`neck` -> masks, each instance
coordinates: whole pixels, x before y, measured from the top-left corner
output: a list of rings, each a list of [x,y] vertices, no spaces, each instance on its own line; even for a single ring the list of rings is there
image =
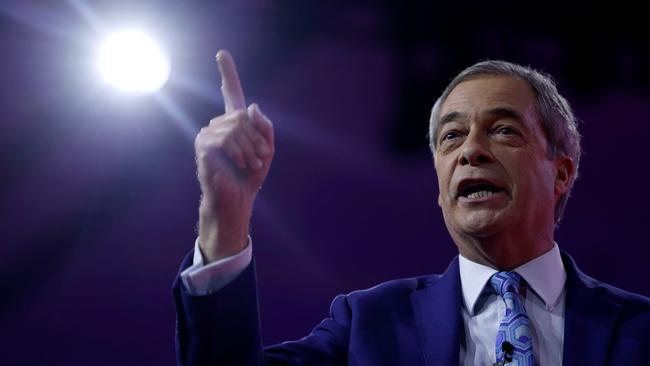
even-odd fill
[[[462,234],[452,235],[452,237],[462,255],[468,259],[481,264],[500,270],[511,270],[538,257],[552,249],[554,245],[552,231],[550,234],[542,235],[529,235],[525,237],[508,235],[494,235],[483,237],[474,237]]]

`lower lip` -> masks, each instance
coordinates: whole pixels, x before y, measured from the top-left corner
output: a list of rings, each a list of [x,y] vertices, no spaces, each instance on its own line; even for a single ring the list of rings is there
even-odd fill
[[[505,199],[507,196],[504,190],[496,193],[494,193],[486,196],[474,198],[469,198],[461,195],[458,199],[459,203],[464,204],[477,204],[499,200]]]

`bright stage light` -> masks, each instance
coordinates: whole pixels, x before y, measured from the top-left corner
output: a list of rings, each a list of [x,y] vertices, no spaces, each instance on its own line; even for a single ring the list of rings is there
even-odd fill
[[[125,30],[111,35],[104,41],[99,54],[99,69],[105,81],[119,89],[131,92],[149,92],[157,90],[167,81],[170,71],[170,63],[168,58],[159,46],[148,36],[141,31],[133,30]]]

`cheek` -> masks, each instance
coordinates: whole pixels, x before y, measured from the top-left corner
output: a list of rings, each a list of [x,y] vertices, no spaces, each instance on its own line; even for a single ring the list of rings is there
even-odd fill
[[[445,206],[444,205],[444,201],[447,194],[446,192],[448,191],[446,183],[444,181],[443,176],[440,175],[438,171],[436,172],[437,176],[437,187],[438,191],[437,200],[437,204],[441,207]]]
[[[541,160],[534,157],[523,155],[521,159],[516,159],[510,162],[508,171],[511,181],[515,184],[518,191],[527,196],[538,196],[552,198],[555,188],[553,171],[551,162],[545,159]]]
[[[451,178],[453,174],[453,166],[446,164],[438,162],[436,166],[436,171],[435,169],[437,179],[439,195],[439,203],[442,198],[448,195],[450,187]]]

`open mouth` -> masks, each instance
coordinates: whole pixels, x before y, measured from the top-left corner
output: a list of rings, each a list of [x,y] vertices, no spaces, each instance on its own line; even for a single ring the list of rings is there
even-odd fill
[[[482,179],[468,179],[460,182],[457,192],[458,192],[458,197],[464,197],[470,199],[474,199],[486,197],[505,191],[505,189],[495,183]]]

